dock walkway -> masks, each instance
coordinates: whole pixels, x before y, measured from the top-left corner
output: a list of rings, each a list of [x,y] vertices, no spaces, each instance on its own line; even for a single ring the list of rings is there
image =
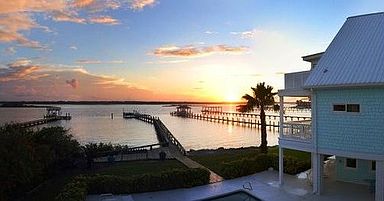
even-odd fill
[[[69,120],[71,119],[70,116],[54,116],[52,117],[48,117],[40,119],[25,122],[17,123],[13,124],[19,126],[25,128],[31,127],[44,124],[51,122],[62,120]]]
[[[258,128],[261,127],[261,122],[259,114],[250,113],[228,112],[203,112],[205,113],[197,114],[191,113],[183,117],[199,120],[202,120],[219,123],[225,124],[229,124],[254,128]],[[279,119],[279,115],[266,115],[266,125],[270,130],[275,129],[279,130],[280,124]],[[290,121],[311,120],[311,117],[301,116],[295,116],[285,115],[284,118],[285,121]],[[171,114],[173,117],[174,115],[172,112]]]
[[[165,152],[168,157],[176,159],[185,165],[189,168],[202,168],[208,170],[210,173],[210,183],[213,183],[225,180],[216,173],[206,167],[187,157],[187,153],[185,149],[182,145],[173,135],[158,117],[155,117],[150,115],[135,113],[124,113],[122,117],[129,118],[134,118],[154,125],[158,139],[162,145],[161,149]]]

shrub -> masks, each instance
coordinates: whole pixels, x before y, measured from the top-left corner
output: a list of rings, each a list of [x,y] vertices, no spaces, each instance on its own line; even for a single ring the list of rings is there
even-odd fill
[[[55,199],[57,201],[83,201],[86,199],[88,182],[87,178],[83,176],[79,176],[77,177],[76,177],[69,183],[65,186],[63,190],[59,193]]]
[[[270,167],[271,167],[271,157],[267,155],[263,154],[261,154],[251,158],[244,158],[239,160],[233,161],[227,163],[223,163],[223,165],[221,171],[221,176],[222,176],[227,179],[231,179],[234,178],[248,175],[252,174],[266,170]]]
[[[290,174],[292,175],[297,174],[301,172],[305,171],[311,168],[311,161],[309,160],[304,160],[293,157],[288,156],[284,156],[284,173]],[[278,170],[279,168],[279,156],[275,154],[272,154],[270,155],[272,163],[271,164],[273,168],[273,169]]]
[[[0,200],[16,199],[54,174],[72,166],[77,159],[81,154],[80,144],[68,133],[68,131],[61,127],[44,128],[40,130],[35,130],[23,128],[17,125],[5,125],[0,128]]]
[[[179,170],[175,170],[165,171],[158,174],[146,174],[134,177],[125,177],[106,175],[97,175],[89,178],[89,192],[98,194],[99,193],[132,193],[154,191],[195,186],[202,185],[209,183],[209,171],[202,169],[195,169]]]
[[[158,174],[146,174],[134,177],[125,177],[110,175],[96,175],[84,177],[85,176],[77,177],[68,184],[66,186],[60,194],[56,197],[56,201],[62,201],[66,200],[73,201],[80,201],[85,200],[85,196],[89,193],[94,194],[110,193],[117,194],[126,194],[143,192],[164,190],[178,188],[190,187],[207,184],[209,183],[209,176],[210,174],[208,170],[198,168],[196,169],[178,170],[176,169],[162,172]]]

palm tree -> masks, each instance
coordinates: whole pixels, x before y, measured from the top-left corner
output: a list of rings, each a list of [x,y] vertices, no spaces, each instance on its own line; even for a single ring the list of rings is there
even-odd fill
[[[274,97],[277,93],[272,93],[273,87],[268,85],[266,87],[264,82],[260,83],[258,83],[256,87],[251,87],[251,88],[253,92],[253,96],[246,94],[241,97],[247,101],[246,108],[247,111],[253,111],[253,108],[256,107],[260,109],[261,131],[261,143],[260,147],[262,153],[267,153],[267,135],[266,126],[265,111],[265,106],[272,105],[274,105]]]

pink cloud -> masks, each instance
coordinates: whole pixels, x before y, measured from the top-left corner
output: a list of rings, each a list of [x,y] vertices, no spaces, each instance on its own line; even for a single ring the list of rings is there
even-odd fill
[[[73,6],[80,7],[85,7],[90,6],[93,2],[94,4],[95,0],[74,0],[73,4],[75,5]]]
[[[218,45],[210,46],[198,47],[191,45],[187,46],[180,47],[176,46],[166,46],[158,48],[156,48],[153,52],[154,55],[161,57],[200,57],[207,56],[213,54],[219,53],[226,54],[240,54],[244,53],[248,51],[248,47],[242,46],[238,46]]]
[[[71,87],[75,89],[75,87],[76,89],[79,83],[76,79],[72,79],[70,80],[66,80],[66,84],[70,85]]]
[[[12,13],[10,14],[3,14],[0,18],[0,42],[16,42],[20,45],[26,47],[34,48],[39,49],[44,49],[45,47],[39,43],[39,42],[28,39],[21,34],[20,32],[26,30],[28,30],[32,28],[43,28],[40,26],[26,14],[22,13]]]
[[[136,10],[142,10],[144,7],[154,5],[156,2],[156,0],[132,0],[131,3],[131,9]]]
[[[107,10],[114,10],[120,8],[123,1],[113,0],[76,0],[73,2],[75,7],[79,8],[84,9],[92,13],[99,12]]]
[[[90,17],[89,22],[93,23],[104,24],[111,25],[115,25],[119,24],[119,21],[118,20],[113,18],[109,16],[96,16],[91,18]]]
[[[0,68],[0,100],[141,100],[156,99],[152,91],[143,88],[132,83],[127,82],[123,78],[93,74],[81,68],[76,68],[60,65],[44,65],[36,64],[32,61],[28,59],[20,59],[7,65],[7,68]],[[79,87],[79,80],[81,80],[81,87]]]
[[[61,10],[65,8],[67,6],[66,1],[60,0],[27,0],[29,1],[23,0],[3,0],[5,1],[0,1],[0,13],[4,14],[5,13],[27,12],[44,12],[56,10]]]
[[[118,60],[104,61],[96,60],[88,59],[80,59],[75,61],[76,64],[123,64],[126,62],[122,60]]]
[[[86,19],[80,17],[79,18],[77,13],[73,11],[56,11],[52,13],[52,18],[54,21],[65,22],[71,22],[75,23],[84,24],[86,23]]]
[[[25,59],[21,59],[9,64],[8,63],[8,68],[2,69],[0,69],[0,82],[5,82],[17,80],[34,80],[43,77],[48,75],[45,73],[35,73],[42,69],[41,68],[40,66],[31,64],[30,60]]]

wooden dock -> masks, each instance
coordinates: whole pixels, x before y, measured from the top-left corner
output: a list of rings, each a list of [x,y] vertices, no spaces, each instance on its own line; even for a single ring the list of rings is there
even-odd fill
[[[153,116],[144,114],[136,113],[127,113],[123,112],[123,118],[134,118],[154,125],[157,137],[161,146],[160,150],[166,153],[167,157],[176,159],[185,165],[190,168],[202,168],[207,169],[210,173],[210,183],[218,182],[224,180],[221,176],[209,169],[187,157],[187,153],[185,149],[182,145],[173,135],[158,117]],[[157,151],[159,149],[155,149],[151,152]]]
[[[48,117],[40,119],[24,122],[18,123],[14,123],[14,125],[21,126],[19,127],[26,128],[31,127],[48,123],[61,120],[70,120],[71,118],[71,116],[57,116],[53,117]]]
[[[154,125],[155,131],[160,144],[162,144],[162,146],[174,146],[178,152],[183,153],[181,154],[186,155],[186,151],[182,145],[173,135],[158,117],[153,116],[145,114],[135,113],[125,113],[124,111],[123,116],[125,118],[134,118]]]
[[[261,125],[260,114],[251,113],[229,112],[205,112],[201,114],[190,114],[185,117],[189,118],[225,124],[228,124],[242,126],[254,128],[259,128]],[[280,124],[279,119],[279,115],[266,115],[266,123],[267,127],[271,130],[279,129]],[[292,121],[311,120],[311,117],[293,116],[285,115],[284,117],[285,121]]]

